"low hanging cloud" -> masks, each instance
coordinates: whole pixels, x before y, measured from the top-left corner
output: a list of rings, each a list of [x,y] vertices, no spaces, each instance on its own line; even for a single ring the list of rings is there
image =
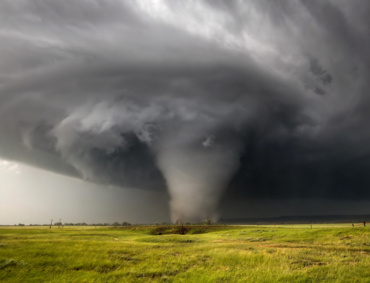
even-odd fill
[[[369,107],[370,38],[369,5],[367,1],[356,1],[350,4],[345,1],[260,1],[252,2],[228,1],[77,1],[5,1],[0,2],[0,157],[26,163],[93,182],[154,190],[169,189],[172,220],[195,221],[207,218],[218,219],[218,202],[227,188],[226,197],[273,198],[335,198],[369,199],[370,137],[368,133]]]

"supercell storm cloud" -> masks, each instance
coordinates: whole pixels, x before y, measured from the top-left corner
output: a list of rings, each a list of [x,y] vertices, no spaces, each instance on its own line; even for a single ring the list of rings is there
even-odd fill
[[[196,221],[207,218],[218,219],[218,204],[223,197],[254,198],[273,198],[370,199],[370,130],[370,75],[370,5],[368,1],[137,1],[110,0],[106,1],[38,1],[20,1],[2,0],[0,6],[0,157],[28,164],[97,183],[151,190],[169,189],[171,220]]]

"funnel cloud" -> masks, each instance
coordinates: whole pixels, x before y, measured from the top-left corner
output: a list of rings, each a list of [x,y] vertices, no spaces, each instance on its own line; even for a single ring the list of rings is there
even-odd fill
[[[97,1],[92,0],[80,1],[20,1],[2,0],[0,6],[0,158],[14,161],[94,183],[153,192],[168,192],[171,221],[197,222],[206,219],[218,220],[221,214],[237,204],[242,212],[244,200],[317,200],[321,203],[348,200],[353,202],[370,200],[370,137],[368,127],[370,116],[369,80],[370,68],[370,26],[368,1],[232,1],[125,1],[119,0]],[[231,204],[221,210],[222,203]]]
[[[169,190],[171,218],[173,222],[186,221],[197,222],[207,219],[218,220],[218,202],[223,192],[231,178],[239,166],[239,158],[242,147],[241,141],[237,134],[229,132],[219,133],[220,139],[216,141],[214,136],[207,136],[203,143],[199,137],[204,133],[204,129],[194,125],[187,125],[174,134],[164,138],[157,148],[157,153],[158,165],[165,178]]]

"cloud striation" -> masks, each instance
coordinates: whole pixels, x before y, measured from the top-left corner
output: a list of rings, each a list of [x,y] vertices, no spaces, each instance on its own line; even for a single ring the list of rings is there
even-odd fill
[[[0,4],[0,157],[18,161],[93,182],[153,190],[168,188],[172,220],[197,221],[206,218],[218,219],[218,202],[228,188],[225,197],[274,198],[288,198],[369,199],[370,139],[368,128],[370,100],[369,91],[370,55],[369,20],[370,4],[366,1],[221,1],[125,1],[113,0],[19,1],[3,0]]]

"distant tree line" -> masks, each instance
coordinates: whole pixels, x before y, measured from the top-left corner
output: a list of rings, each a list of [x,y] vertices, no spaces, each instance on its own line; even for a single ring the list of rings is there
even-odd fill
[[[122,226],[126,227],[128,226],[132,226],[132,224],[126,221],[121,223],[116,221],[117,222],[109,223],[91,223],[89,224],[85,222],[77,222],[75,223],[71,222],[67,222],[63,223],[61,221],[53,223],[52,226],[59,226],[57,227],[64,226]],[[159,223],[159,222],[154,223],[154,225],[207,225],[212,225],[223,224],[212,221],[211,219],[204,219],[204,220],[197,222],[191,223],[193,222],[184,222],[181,220],[177,220],[177,221],[173,223],[167,222],[163,222]],[[29,224],[29,226],[48,226],[52,224]],[[14,224],[14,226],[27,226],[24,224],[20,223],[18,224]]]
[[[132,224],[128,222],[124,221],[126,222],[118,223],[120,222],[106,223],[91,223],[89,224],[85,222],[75,222],[77,223],[70,222],[66,222],[64,223],[60,222],[56,222],[51,225],[54,226],[131,226]],[[51,224],[29,224],[29,226],[48,226]],[[25,226],[25,224],[24,224],[18,223],[20,224],[16,224],[13,226]]]
[[[88,224],[84,222],[80,223],[64,223],[65,226],[131,226],[132,224],[128,222],[124,222],[120,223],[119,222],[107,223],[96,223]]]

